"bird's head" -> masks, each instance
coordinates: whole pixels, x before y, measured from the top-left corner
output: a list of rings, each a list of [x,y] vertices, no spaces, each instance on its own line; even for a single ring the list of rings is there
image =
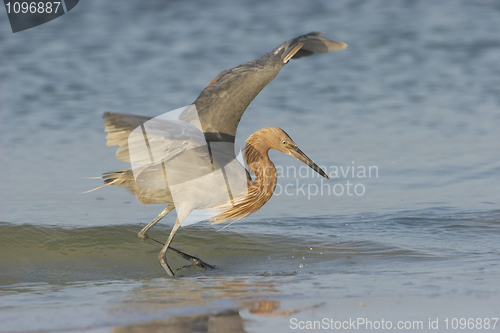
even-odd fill
[[[263,139],[268,147],[268,149],[274,149],[291,156],[306,164],[326,179],[330,179],[325,172],[308,157],[299,149],[297,145],[290,137],[286,132],[281,129],[277,127],[267,127],[258,131],[254,135],[258,133],[260,134],[260,139]]]

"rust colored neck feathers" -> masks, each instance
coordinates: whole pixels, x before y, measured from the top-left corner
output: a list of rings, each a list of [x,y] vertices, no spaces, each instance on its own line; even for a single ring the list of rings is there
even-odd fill
[[[264,196],[267,198],[257,209],[261,207],[264,203],[268,201],[274,192],[277,181],[277,172],[275,166],[269,158],[268,153],[270,147],[265,145],[259,145],[259,143],[252,143],[247,141],[244,153],[245,160],[250,172],[254,176],[254,180],[250,181],[249,194],[253,188],[258,190],[258,196]]]
[[[261,130],[253,134],[247,139],[244,154],[245,161],[253,178],[248,183],[248,191],[244,197],[240,199],[236,205],[230,207],[222,213],[213,218],[214,223],[221,223],[233,219],[240,220],[257,211],[271,198],[275,189],[277,181],[277,172],[275,166],[269,158],[268,154],[271,144],[266,133]]]

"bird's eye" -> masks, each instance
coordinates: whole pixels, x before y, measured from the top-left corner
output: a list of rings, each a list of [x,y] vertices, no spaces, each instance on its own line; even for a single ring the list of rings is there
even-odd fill
[[[281,143],[282,145],[286,145],[287,143],[287,141],[286,140],[282,140]]]

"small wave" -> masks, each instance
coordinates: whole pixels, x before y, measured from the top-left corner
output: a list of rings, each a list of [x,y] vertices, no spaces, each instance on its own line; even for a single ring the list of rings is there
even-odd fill
[[[384,214],[366,213],[341,216],[287,217],[268,219],[252,218],[223,230],[202,223],[179,229],[171,246],[188,253],[194,255],[222,269],[208,272],[197,268],[190,268],[187,274],[202,275],[274,274],[293,275],[299,270],[309,270],[315,273],[329,273],[333,270],[352,265],[367,268],[388,262],[414,265],[432,260],[476,258],[489,250],[490,255],[498,250],[497,240],[500,229],[500,211],[477,212],[467,211],[462,212],[449,208],[440,208]],[[127,278],[152,278],[164,274],[157,262],[158,248],[141,242],[136,234],[143,227],[137,224],[71,228],[43,225],[0,223],[0,285],[7,285],[23,283],[56,282],[109,279],[116,280]],[[150,237],[161,241],[167,239],[171,226],[163,224],[151,230]],[[167,255],[173,268],[189,263],[172,255]]]

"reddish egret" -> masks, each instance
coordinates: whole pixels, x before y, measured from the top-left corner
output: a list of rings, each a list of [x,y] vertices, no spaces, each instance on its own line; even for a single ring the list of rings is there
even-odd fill
[[[237,127],[241,117],[249,104],[268,83],[273,80],[280,70],[289,60],[317,53],[325,53],[344,49],[348,45],[321,37],[319,32],[313,32],[287,41],[262,57],[222,72],[205,88],[191,106],[198,125],[192,120],[193,113],[183,112],[180,119],[185,122],[159,120],[149,127],[154,129],[160,127],[175,134],[149,137],[148,149],[151,157],[151,150],[157,149],[152,146],[151,142],[160,142],[158,150],[163,155],[160,163],[155,164],[138,177],[133,169],[113,171],[103,174],[105,185],[115,185],[128,189],[143,204],[167,204],[166,208],[151,222],[137,234],[142,241],[162,248],[158,257],[160,263],[169,276],[175,275],[167,264],[166,255],[167,249],[198,266],[206,268],[215,268],[200,259],[170,247],[172,239],[186,217],[195,209],[215,209],[218,213],[211,219],[215,223],[241,219],[257,211],[272,197],[277,181],[276,169],[268,156],[268,150],[274,149],[289,155],[303,162],[324,177],[328,178],[324,171],[305,155],[282,129],[275,127],[267,127],[257,131],[248,138],[244,150],[244,158],[248,167],[248,171],[239,163],[220,162],[215,157],[216,144],[225,143],[234,144]],[[120,161],[131,162],[134,146],[129,137],[136,128],[141,128],[146,138],[144,126],[153,120],[148,117],[115,113],[104,113],[107,146],[120,146],[116,154]],[[208,151],[193,149],[189,150],[189,164],[184,163],[185,167],[176,169],[176,174],[192,179],[198,177],[205,180],[195,186],[184,186],[184,190],[187,194],[183,200],[173,200],[171,191],[173,180],[165,172],[165,161],[175,161],[181,155],[186,155],[189,146],[201,141],[208,145]],[[213,170],[218,168],[226,170],[223,176],[243,170],[246,191],[232,193],[229,201],[213,194],[216,188],[226,186],[227,182],[218,182],[208,177],[216,172],[203,172],[191,168],[209,159]],[[175,208],[177,208],[177,219],[167,240],[164,244],[149,237],[147,233],[154,225]],[[224,153],[232,156],[227,161],[234,160],[234,152]],[[166,184],[165,188],[153,186],[154,184]],[[223,164],[224,168],[215,165]]]

